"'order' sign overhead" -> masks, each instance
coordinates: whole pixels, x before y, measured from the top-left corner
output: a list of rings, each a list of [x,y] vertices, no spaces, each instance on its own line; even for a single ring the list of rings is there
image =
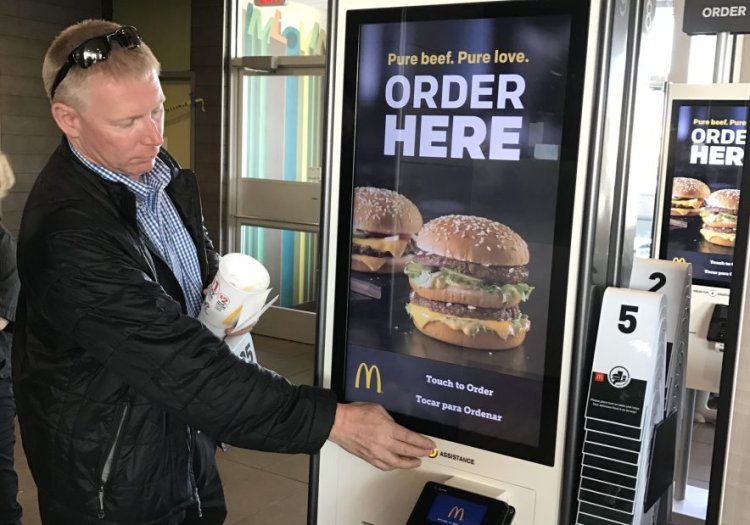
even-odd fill
[[[724,32],[733,33],[750,33],[750,0],[685,0],[685,9],[683,23],[683,32],[691,35],[700,34],[712,34]]]

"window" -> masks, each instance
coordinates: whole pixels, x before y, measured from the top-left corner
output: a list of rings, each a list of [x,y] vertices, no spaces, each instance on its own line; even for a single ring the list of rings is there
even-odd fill
[[[313,343],[318,294],[317,272],[322,150],[327,2],[321,0],[289,1],[280,6],[259,6],[252,0],[238,0],[235,11],[231,85],[233,113],[230,126],[230,177],[229,196],[230,251],[240,251],[258,259],[267,267],[272,278],[271,285],[280,296],[280,302],[266,314],[256,329],[258,333]]]

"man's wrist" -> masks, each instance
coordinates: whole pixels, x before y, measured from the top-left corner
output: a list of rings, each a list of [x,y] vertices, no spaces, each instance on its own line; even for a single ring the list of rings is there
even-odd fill
[[[345,405],[341,403],[337,403],[334,414],[334,419],[328,439],[333,442],[339,444],[341,436],[341,429],[344,424],[345,414],[346,409]]]

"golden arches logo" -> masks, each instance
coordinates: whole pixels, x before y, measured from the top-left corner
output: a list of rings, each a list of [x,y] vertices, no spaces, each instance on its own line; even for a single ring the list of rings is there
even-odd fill
[[[436,458],[438,456],[438,452],[439,452],[437,448],[434,448],[430,453],[428,457],[432,459]]]
[[[381,376],[380,371],[377,365],[368,366],[366,363],[362,362],[358,366],[355,377],[355,388],[359,390],[362,373],[364,372],[365,380],[365,389],[371,389],[372,379],[373,375],[375,375],[376,383],[376,392],[380,394],[382,390]]]
[[[448,518],[458,519],[459,521],[463,521],[464,517],[464,509],[460,507],[454,505],[448,514]]]

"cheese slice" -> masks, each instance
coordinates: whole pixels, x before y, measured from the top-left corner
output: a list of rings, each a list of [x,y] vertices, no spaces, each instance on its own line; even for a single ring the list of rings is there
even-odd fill
[[[386,239],[358,238],[354,238],[352,243],[360,245],[366,246],[378,251],[391,253],[395,257],[401,257],[407,248],[409,243],[408,240],[395,239],[393,240]]]
[[[687,199],[683,200],[673,199],[671,204],[674,206],[680,206],[685,207],[696,208],[696,209],[700,207],[702,201],[699,199]]]
[[[485,320],[465,318],[440,313],[421,306],[410,303],[408,308],[415,324],[418,328],[422,328],[429,323],[434,322],[440,322],[447,325],[452,329],[461,331],[468,336],[473,336],[482,329],[486,331],[495,332],[497,336],[504,340],[516,335],[516,328],[513,321],[507,321]],[[521,323],[519,327],[528,330],[528,320],[523,319],[516,322],[515,324]]]
[[[729,233],[714,231],[716,230],[701,229],[700,231],[702,235],[706,238],[715,237],[727,240],[734,243],[736,240],[736,233]]]
[[[352,254],[352,260],[356,260],[361,262],[367,266],[370,270],[374,272],[380,269],[385,263],[385,259],[381,257],[377,257],[369,256],[358,254]]]

